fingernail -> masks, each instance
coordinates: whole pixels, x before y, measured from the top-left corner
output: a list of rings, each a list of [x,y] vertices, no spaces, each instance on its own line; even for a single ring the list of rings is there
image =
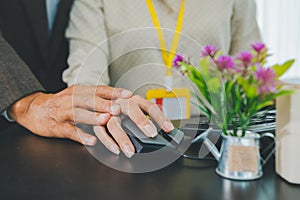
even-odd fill
[[[96,138],[94,137],[85,137],[84,139],[85,145],[94,146],[96,143]]]
[[[121,93],[123,97],[131,97],[132,96],[132,92],[127,90],[123,90]]]
[[[111,114],[116,115],[118,115],[120,112],[120,106],[115,104],[111,106]]]
[[[174,128],[173,124],[171,122],[167,121],[166,120],[163,124],[163,129],[167,131],[172,131]]]
[[[118,149],[115,145],[111,145],[109,148],[111,152],[112,152],[117,155],[121,154],[120,153],[119,147]]]
[[[100,114],[98,117],[98,121],[101,123],[105,122],[108,116],[108,114]]]
[[[131,158],[134,154],[134,153],[128,144],[126,144],[123,146],[123,150],[126,157]]]
[[[157,134],[157,130],[153,125],[147,124],[148,125],[144,126],[144,130],[147,132],[148,136],[153,138],[157,136],[158,132]]]

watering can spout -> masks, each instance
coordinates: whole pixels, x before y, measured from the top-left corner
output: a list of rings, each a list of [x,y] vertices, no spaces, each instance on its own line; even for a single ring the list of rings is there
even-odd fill
[[[208,129],[200,135],[193,140],[192,143],[194,143],[198,141],[203,141],[203,142],[207,147],[209,150],[213,155],[218,162],[220,158],[220,154],[218,150],[214,144],[207,138],[207,135],[214,129],[210,128]]]
[[[205,138],[204,141],[204,143],[215,158],[218,162],[220,159],[220,153],[219,151],[213,143],[207,138]]]

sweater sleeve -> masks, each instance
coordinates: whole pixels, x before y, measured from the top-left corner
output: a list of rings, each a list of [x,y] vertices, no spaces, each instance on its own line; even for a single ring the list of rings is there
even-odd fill
[[[70,54],[68,60],[69,68],[64,71],[63,75],[63,79],[69,86],[74,84],[97,85],[109,85],[108,64],[108,59],[109,55],[106,28],[104,16],[103,4],[101,0],[78,0],[75,1],[71,12],[69,24],[66,32],[66,36],[70,43]]]
[[[235,0],[233,10],[233,15],[231,21],[232,38],[231,43],[230,54],[233,55],[241,51],[250,49],[249,48],[251,43],[261,41],[261,37],[260,32],[257,21],[256,14],[256,5],[254,0]]]

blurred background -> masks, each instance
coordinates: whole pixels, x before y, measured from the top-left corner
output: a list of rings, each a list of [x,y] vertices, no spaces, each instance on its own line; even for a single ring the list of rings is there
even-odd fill
[[[256,0],[257,8],[257,15],[264,42],[268,45],[269,51],[272,55],[268,61],[269,64],[282,63],[287,60],[292,58],[296,59],[296,62],[286,75],[282,78],[295,78],[300,79],[300,13],[300,0]]]

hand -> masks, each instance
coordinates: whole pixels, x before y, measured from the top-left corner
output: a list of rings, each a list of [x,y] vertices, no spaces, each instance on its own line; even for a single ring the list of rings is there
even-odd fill
[[[153,138],[158,134],[155,125],[145,116],[144,112],[150,115],[156,122],[165,132],[171,132],[174,128],[173,124],[170,121],[163,113],[156,104],[146,100],[139,96],[134,96],[128,99],[120,98],[114,102],[121,106],[122,113],[129,116],[145,134],[147,136]],[[94,126],[94,131],[96,135],[99,139],[112,153],[119,154],[121,149],[124,154],[129,158],[133,156],[135,151],[134,147],[129,138],[122,128],[121,125],[121,120],[119,116],[112,116],[109,120],[107,124],[107,128],[111,134],[108,134],[104,126]]]
[[[113,88],[105,86],[83,86],[75,85],[55,94],[35,93],[23,98],[15,103],[8,111],[9,115],[17,122],[34,133],[38,135],[47,137],[66,138],[76,141],[85,145],[95,145],[97,141],[96,137],[89,134],[76,127],[76,123],[81,123],[93,125],[105,125],[111,116],[120,114],[121,110],[120,105],[119,105],[110,100],[121,98],[128,98],[132,96],[132,92],[122,89]]]

